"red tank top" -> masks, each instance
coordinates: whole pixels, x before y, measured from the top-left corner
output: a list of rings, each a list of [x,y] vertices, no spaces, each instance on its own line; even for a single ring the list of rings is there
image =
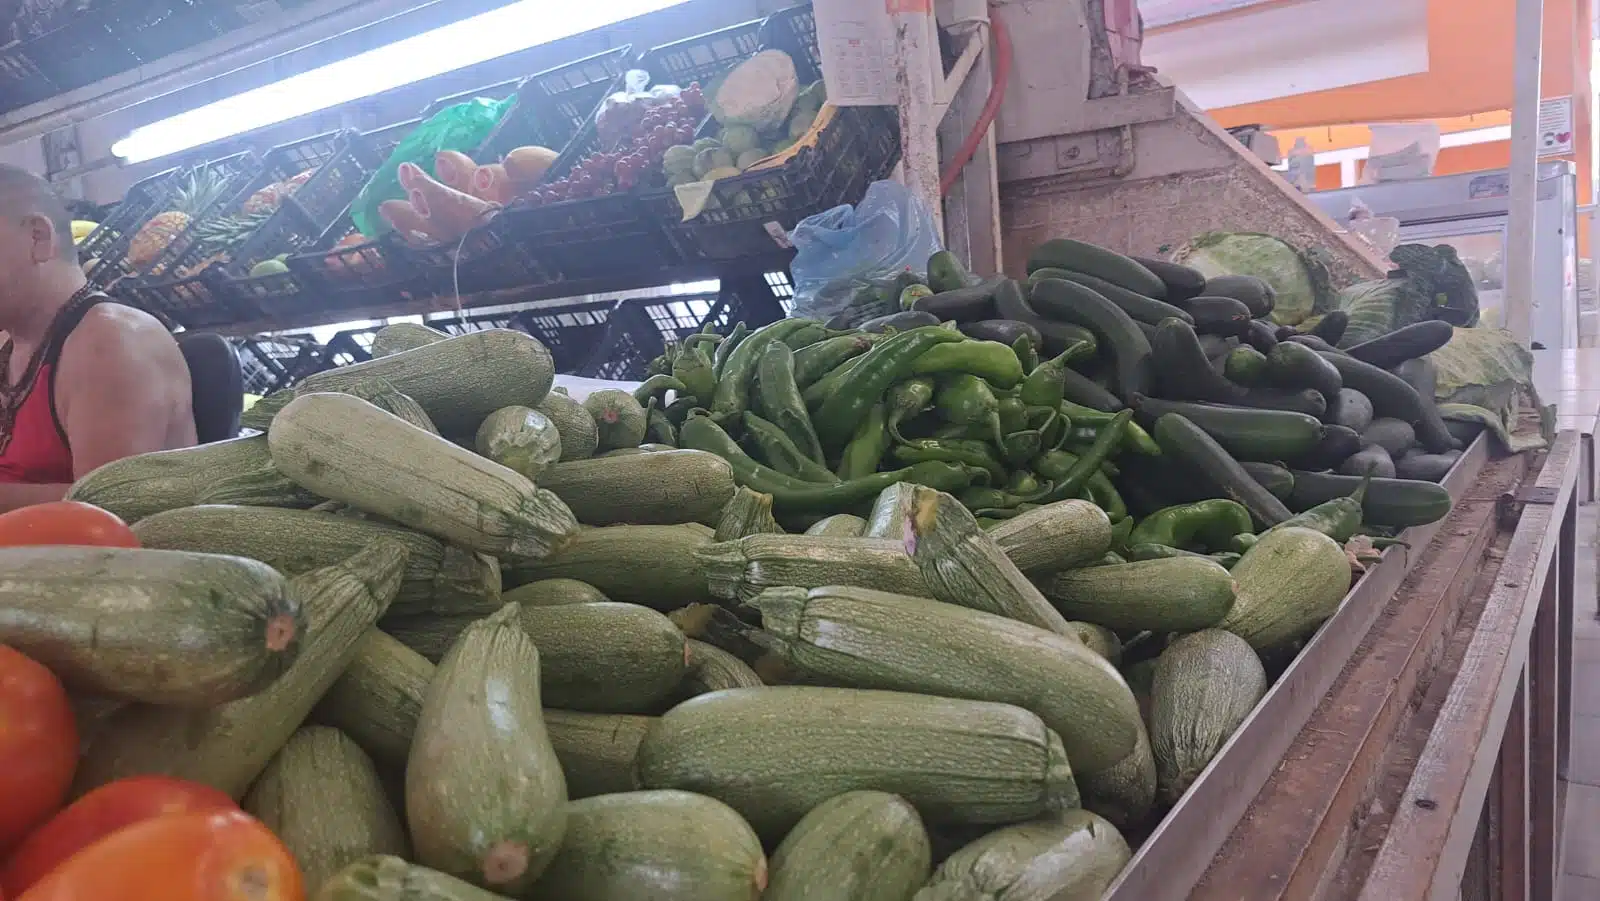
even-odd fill
[[[62,348],[67,338],[93,306],[109,298],[85,287],[63,307],[47,333],[46,340],[14,390],[0,390],[0,484],[71,484],[74,480],[74,467],[68,439],[56,411],[54,393],[56,373]],[[8,341],[0,351],[0,364],[9,364],[11,345]]]

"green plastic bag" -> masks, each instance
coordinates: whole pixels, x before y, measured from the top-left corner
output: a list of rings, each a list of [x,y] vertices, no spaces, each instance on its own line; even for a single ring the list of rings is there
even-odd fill
[[[398,180],[398,167],[407,162],[416,164],[431,176],[435,175],[434,159],[437,153],[444,151],[472,152],[492,133],[514,101],[514,96],[500,100],[478,98],[443,109],[421,124],[400,143],[364,187],[351,206],[351,217],[355,226],[364,236],[375,237],[389,230],[391,225],[378,214],[379,205],[387,200],[404,199],[406,195]]]

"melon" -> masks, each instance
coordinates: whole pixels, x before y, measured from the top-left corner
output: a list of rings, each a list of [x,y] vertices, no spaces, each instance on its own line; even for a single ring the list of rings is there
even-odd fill
[[[731,126],[746,125],[758,132],[774,130],[785,124],[801,90],[793,59],[780,50],[766,50],[756,54],[728,72],[708,95],[708,106],[713,116],[725,129]]]

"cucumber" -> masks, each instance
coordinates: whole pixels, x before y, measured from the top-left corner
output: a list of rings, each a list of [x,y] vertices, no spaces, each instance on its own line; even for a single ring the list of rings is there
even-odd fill
[[[1229,381],[1212,366],[1199,339],[1188,324],[1170,318],[1157,327],[1151,363],[1158,384],[1164,396],[1176,400],[1206,401],[1213,403],[1239,403],[1247,394],[1247,390]]]
[[[1086,621],[1122,632],[1187,632],[1214,626],[1226,616],[1233,602],[1234,586],[1229,571],[1211,560],[1199,557],[1175,557],[1064,571],[1040,583],[1045,596],[1069,619]]]
[[[1323,315],[1309,333],[1336,347],[1340,341],[1349,323],[1349,314],[1342,310],[1333,310]]]
[[[518,586],[545,579],[566,578],[585,582],[613,601],[639,604],[662,610],[670,610],[709,599],[705,572],[695,558],[696,552],[712,543],[713,530],[698,524],[675,525],[621,525],[582,529],[559,551],[537,562],[505,571],[506,586]]]
[[[510,603],[500,611],[468,627],[437,668],[425,695],[406,769],[406,813],[418,860],[428,866],[505,894],[525,895],[562,847],[568,817],[566,783],[542,717],[539,686],[540,654],[520,623],[521,608]]]
[[[1363,476],[1369,473],[1376,478],[1394,478],[1396,472],[1392,457],[1385,449],[1377,445],[1368,445],[1346,459],[1335,468],[1338,473],[1350,476]]]
[[[1275,297],[1275,292],[1271,285],[1258,277],[1247,275],[1223,275],[1210,278],[1205,283],[1203,295],[1229,297],[1244,303],[1249,308],[1252,319],[1263,319],[1272,313]]]
[[[1063,396],[1064,400],[1105,412],[1117,412],[1125,407],[1118,397],[1096,382],[1072,369],[1063,369]]]
[[[1033,286],[1032,301],[1044,313],[1087,328],[1095,334],[1101,346],[1108,350],[1115,368],[1117,393],[1125,399],[1135,393],[1145,393],[1150,378],[1151,346],[1144,334],[1122,309],[1094,292],[1074,283],[1057,279],[1042,279]]]
[[[960,331],[969,337],[982,341],[993,341],[1013,345],[1018,339],[1026,337],[1035,348],[1043,344],[1043,337],[1035,326],[1027,322],[1004,319],[990,319],[959,324]]]
[[[1261,536],[1245,553],[1231,571],[1238,588],[1234,606],[1218,628],[1237,635],[1258,651],[1280,647],[1306,636],[1336,610],[1351,585],[1350,561],[1339,543],[1320,532],[1293,526],[1273,530]],[[1375,482],[1368,495],[1378,491]]]
[[[1267,527],[1279,524],[1290,517],[1290,512],[1281,502],[1246,473],[1235,459],[1202,429],[1180,414],[1169,413],[1160,417],[1155,423],[1154,436],[1164,453],[1172,457],[1182,467],[1201,479],[1216,495],[1236,501],[1246,508],[1259,525]]]
[[[1252,319],[1249,308],[1239,301],[1229,297],[1199,296],[1188,301],[1187,308],[1193,317],[1193,325],[1197,333],[1234,337],[1243,336],[1250,330]]]
[[[928,313],[943,321],[973,321],[994,318],[996,293],[1007,280],[1003,274],[987,278],[975,285],[936,293],[916,299],[911,306],[910,311]],[[1012,318],[1002,313],[1002,318]]]
[[[1099,246],[1067,238],[1056,238],[1044,242],[1034,248],[1028,257],[1027,268],[1029,273],[1045,268],[1063,269],[1090,275],[1150,298],[1164,299],[1167,291],[1165,283],[1149,269],[1130,258]]]
[[[1060,737],[1069,759],[1078,767],[1094,770],[1112,767],[1132,750],[1138,717],[1137,704],[1113,666],[1073,636],[1054,635],[1007,618],[936,601],[853,588],[831,587],[811,590],[784,588],[767,590],[753,602],[776,654],[793,667],[825,684],[1013,704],[1033,712]]]
[[[1243,337],[1246,342],[1263,354],[1269,353],[1280,342],[1276,336],[1276,327],[1266,320],[1252,319]]]
[[[1157,769],[1159,793],[1164,803],[1175,804],[1256,706],[1265,693],[1268,683],[1262,664],[1250,644],[1238,636],[1219,629],[1210,629],[1179,637],[1163,651],[1155,667],[1151,696],[1150,739]]]
[[[1182,308],[1121,287],[1092,275],[1063,269],[1045,268],[1032,273],[1028,282],[1033,289],[1039,281],[1049,278],[1076,284],[1091,291],[1120,308],[1136,321],[1153,325],[1166,318],[1178,318],[1193,324],[1194,320],[1189,312]],[[1034,307],[1046,316],[1054,315],[1048,305],[1035,299]]]
[[[567,805],[567,833],[558,853],[532,890],[533,897],[571,901],[612,901],[635,898],[656,901],[757,901],[768,882],[768,866],[759,839],[734,810],[711,798],[683,791],[641,791],[584,798]]]
[[[1443,453],[1463,447],[1445,424],[1439,411],[1436,398],[1437,386],[1437,370],[1430,356],[1424,356],[1403,362],[1392,370],[1393,374],[1416,390],[1421,406],[1421,417],[1414,423],[1418,440],[1430,453]]]
[[[1247,387],[1255,386],[1264,381],[1268,370],[1267,357],[1252,346],[1244,345],[1230,351],[1224,361],[1223,375],[1232,382]]]
[[[1171,303],[1179,303],[1203,293],[1206,280],[1205,276],[1194,268],[1169,261],[1134,255],[1129,257],[1147,268],[1161,280],[1166,287],[1166,300]]]
[[[1362,433],[1362,440],[1364,445],[1376,445],[1393,457],[1401,456],[1416,443],[1416,433],[1410,424],[1397,419],[1381,417],[1373,420]]]
[[[312,717],[318,722],[341,730],[363,748],[385,770],[396,773],[403,772],[424,694],[434,672],[434,665],[421,655],[375,627],[367,631],[357,643],[350,663],[317,704]]]
[[[1358,433],[1364,432],[1374,418],[1373,408],[1370,400],[1362,393],[1351,388],[1341,388],[1336,402],[1329,396],[1330,405],[1329,410],[1334,423]]]
[[[725,460],[707,452],[692,450],[669,451],[559,463],[546,470],[538,480],[539,486],[555,494],[585,526],[606,526],[626,523],[641,525],[668,525],[692,522],[713,523],[736,489],[731,468]]]
[[[543,713],[546,727],[566,780],[569,796],[572,800],[637,789],[634,766],[640,744],[656,721],[655,717],[613,714],[582,713],[546,708]]]
[[[1335,347],[1314,334],[1304,333],[1295,333],[1286,338],[1284,342],[1301,344],[1320,352],[1342,354]]]
[[[1122,834],[1110,823],[1089,811],[1074,810],[1050,821],[1012,825],[990,833],[955,851],[943,862],[927,886],[915,896],[915,901],[969,901],[973,899],[1032,898],[1071,901],[1099,899],[1130,859],[1131,852]]]
[[[1253,462],[1241,462],[1241,467],[1255,480],[1280,500],[1286,500],[1292,493],[1294,481],[1293,475],[1285,467],[1271,463]]]
[[[1455,450],[1442,454],[1430,454],[1414,450],[1393,462],[1397,476],[1406,479],[1414,479],[1435,482],[1442,480],[1462,455],[1461,451]]]
[[[1303,469],[1317,471],[1337,468],[1347,459],[1361,450],[1363,445],[1362,437],[1351,429],[1341,426],[1332,425],[1324,427],[1324,436],[1321,442],[1306,455],[1286,461]]]
[[[927,832],[915,808],[896,795],[873,791],[853,791],[833,797],[805,815],[774,852],[771,861],[771,877],[761,901],[910,901],[930,875],[932,852]]]
[[[245,811],[256,817],[282,841],[300,866],[306,885],[319,887],[346,866],[370,855],[379,854],[407,857],[409,853],[404,828],[385,792],[374,763],[353,740],[334,728],[308,725],[294,734],[257,780],[242,805]]]
[[[954,254],[947,250],[940,250],[931,255],[927,263],[928,285],[936,292],[954,290],[969,286],[971,277],[966,268]]]
[[[1015,822],[1076,807],[1079,800],[1061,740],[1033,714],[1011,705],[892,692],[797,686],[779,686],[755,689],[732,689],[696,697],[668,711],[644,739],[637,765],[641,783],[648,788],[673,788],[704,793],[734,807],[770,842],[781,838],[809,811],[838,794],[854,790],[882,790],[903,796],[933,825],[983,825]]]
[[[1326,414],[1327,402],[1321,393],[1310,388],[1295,392],[1285,392],[1271,389],[1257,388],[1243,394],[1232,402],[1237,406],[1302,413],[1321,420]]]
[[[1315,390],[1326,399],[1336,396],[1343,386],[1342,378],[1338,369],[1312,349],[1296,342],[1284,342],[1276,346],[1268,356],[1268,379],[1278,388],[1288,391],[1307,389]]]
[[[1444,488],[1432,482],[1401,479],[1375,478],[1363,499],[1363,523],[1371,525],[1395,528],[1402,528],[1434,522],[1445,517],[1451,509],[1450,496]],[[1303,511],[1322,503],[1352,494],[1361,484],[1361,476],[1340,475],[1294,471],[1295,487],[1288,504],[1296,511]]]
[[[1407,360],[1417,358],[1433,352],[1448,343],[1453,336],[1454,328],[1448,323],[1437,319],[1412,324],[1372,339],[1347,347],[1345,352],[1359,361],[1387,370],[1399,365]]]
[[[1180,414],[1200,428],[1238,461],[1272,462],[1296,459],[1310,452],[1323,439],[1324,425],[1314,418],[1303,413],[1200,404],[1141,397],[1136,400],[1136,409],[1141,422],[1152,428],[1161,417],[1171,413]]]
[[[1089,345],[1088,353],[1094,353],[1098,342],[1093,332],[1080,326],[1043,318],[1033,309],[1020,282],[1008,279],[996,289],[994,299],[995,310],[1001,318],[1024,323],[1036,329],[1041,335],[1043,353],[1052,357],[1081,342]]]
[[[1345,355],[1336,353],[1322,353],[1323,357],[1332,363],[1339,371],[1346,385],[1366,395],[1372,403],[1375,416],[1399,419],[1410,424],[1417,424],[1425,415],[1421,398],[1413,387],[1395,375]],[[1429,452],[1441,452],[1451,447],[1428,447]]]

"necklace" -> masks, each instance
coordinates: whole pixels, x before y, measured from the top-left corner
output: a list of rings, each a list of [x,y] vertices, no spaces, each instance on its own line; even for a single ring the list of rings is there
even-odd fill
[[[78,323],[83,311],[104,299],[104,295],[90,283],[76,291],[56,314],[46,331],[44,341],[35,349],[21,378],[13,385],[10,379],[10,367],[14,345],[9,339],[0,347],[0,400],[0,455],[7,450],[14,434],[17,415],[34,388],[43,364],[56,344],[64,340],[67,335],[59,333],[63,323]]]

